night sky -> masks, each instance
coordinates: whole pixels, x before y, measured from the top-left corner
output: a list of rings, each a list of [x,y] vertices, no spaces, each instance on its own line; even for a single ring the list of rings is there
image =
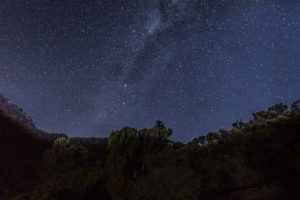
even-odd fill
[[[172,128],[174,133],[171,139],[185,142],[211,131],[216,131],[221,128],[230,128],[232,123],[237,120],[249,120],[252,113],[282,102],[288,104],[300,98],[300,1],[296,0],[102,0],[95,1],[72,0],[0,0],[0,92],[13,103],[24,109],[33,119],[37,127],[48,132],[65,133],[70,136],[92,137],[107,137],[111,131],[127,126],[139,128],[151,128],[157,119],[162,120],[166,126]]]

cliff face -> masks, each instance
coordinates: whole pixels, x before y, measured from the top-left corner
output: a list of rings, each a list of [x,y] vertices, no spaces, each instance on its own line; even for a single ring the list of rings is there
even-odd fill
[[[25,111],[24,113],[24,110],[20,108],[16,105],[9,103],[8,99],[3,96],[0,93],[0,114],[4,117],[6,117],[21,127],[26,130],[31,134],[32,134],[36,137],[38,137],[49,142],[53,142],[56,138],[63,137],[67,138],[66,134],[60,133],[54,133],[50,134],[41,130],[37,129],[33,121],[30,116],[29,117]]]
[[[36,128],[31,118],[20,108],[16,105],[12,104],[9,103],[7,98],[3,97],[0,93],[0,112],[7,117],[13,120],[20,125],[25,128],[31,130],[36,130]]]

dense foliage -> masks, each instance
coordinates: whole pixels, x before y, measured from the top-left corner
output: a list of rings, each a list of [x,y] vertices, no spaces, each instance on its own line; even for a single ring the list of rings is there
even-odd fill
[[[224,199],[297,199],[300,187],[300,115],[299,100],[291,106],[291,111],[286,105],[278,104],[267,109],[253,114],[253,119],[247,123],[240,121],[235,122],[231,130],[221,130],[217,133],[209,133],[205,136],[201,136],[186,144],[172,141],[168,139],[172,133],[172,129],[167,129],[161,121],[157,121],[153,128],[138,130],[127,127],[111,133],[108,139],[99,140],[58,138],[53,142],[35,138],[15,124],[9,124],[1,117],[1,137],[8,141],[1,142],[1,151],[0,196],[4,199],[9,197],[13,200],[80,200],[95,199],[132,200],[152,200],[159,199],[163,200]]]

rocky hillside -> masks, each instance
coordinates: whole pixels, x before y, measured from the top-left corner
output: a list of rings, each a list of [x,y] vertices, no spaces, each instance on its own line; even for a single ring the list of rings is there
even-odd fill
[[[31,130],[35,130],[36,128],[31,118],[20,108],[16,105],[12,104],[9,103],[7,98],[6,98],[0,94],[0,112],[7,117],[11,119],[17,123],[21,126],[27,129]]]

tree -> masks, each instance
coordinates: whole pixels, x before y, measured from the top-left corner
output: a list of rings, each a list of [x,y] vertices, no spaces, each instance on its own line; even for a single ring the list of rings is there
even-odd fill
[[[160,153],[149,156],[145,159],[145,168],[147,168],[147,172],[141,176],[139,176],[135,184],[131,199],[142,199],[146,200],[159,199],[165,200],[172,199],[176,200],[195,199],[199,199],[198,196],[199,192],[201,189],[201,183],[199,175],[195,171],[191,169],[190,165],[190,161],[188,156],[185,151],[176,150],[172,149],[166,149]]]
[[[243,124],[242,120],[239,120],[237,121],[232,124],[233,128],[235,128],[242,129],[244,126],[244,122]]]
[[[151,132],[151,135],[155,137],[159,137],[161,139],[166,139],[172,135],[172,129],[167,129],[163,123],[162,121],[158,120],[156,121],[156,125],[152,128],[150,132]]]
[[[125,127],[119,131],[115,131],[111,133],[108,139],[108,143],[107,148],[108,154],[106,164],[106,171],[108,175],[107,187],[113,199],[126,199],[130,193],[137,176],[143,172],[144,168],[144,160],[146,156],[157,153],[161,151],[168,146],[168,142],[167,138],[172,134],[172,130],[166,128],[162,121],[157,121],[154,127],[150,129],[143,129],[139,131],[133,128]]]
[[[219,135],[217,133],[209,132],[206,137],[207,144],[210,144],[208,145],[212,144],[216,144],[218,141]]]
[[[158,120],[157,119],[155,127],[159,127],[157,128],[164,130],[162,129],[166,129],[166,128],[162,121]]]
[[[255,121],[256,122],[261,121],[265,119],[266,119],[267,115],[268,114],[264,111],[260,111],[252,114],[254,122]]]
[[[280,103],[268,108],[267,113],[267,117],[270,119],[277,117],[279,115],[283,115],[287,114],[288,108],[288,106],[284,104]]]
[[[286,115],[288,112],[288,106],[284,104],[280,103],[281,104],[277,104],[268,108],[267,111],[260,111],[252,114],[254,118],[254,122],[257,122],[261,121],[275,118],[280,115]]]
[[[296,100],[298,101],[293,102],[291,106],[291,111],[294,112],[300,112],[300,100]]]
[[[84,169],[88,155],[88,151],[84,147],[75,145],[71,143],[71,141],[66,138],[62,137],[55,140],[53,146],[46,151],[44,155],[44,167],[40,171],[40,175],[43,183],[39,187],[39,192],[35,195],[50,196],[54,196],[58,197],[65,194],[62,193],[68,192],[79,195],[82,195],[90,184],[93,184],[100,175],[99,170],[96,174],[94,170],[84,170]]]
[[[200,136],[198,139],[199,145],[201,146],[205,144],[205,136]]]

